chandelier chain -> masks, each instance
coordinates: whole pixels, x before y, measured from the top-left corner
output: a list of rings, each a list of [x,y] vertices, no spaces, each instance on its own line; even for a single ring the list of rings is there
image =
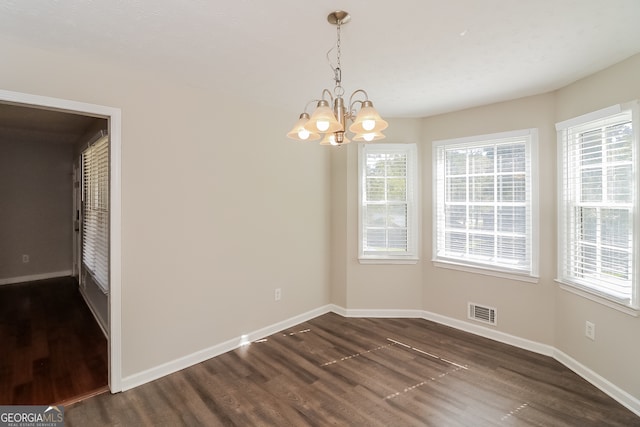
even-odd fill
[[[340,68],[341,66],[341,24],[342,23],[338,22],[337,27],[337,67]]]
[[[341,20],[338,20],[337,24],[337,41],[336,45],[337,51],[337,66],[334,70],[335,76],[335,80],[336,84],[334,90],[334,94],[339,97],[342,97],[344,94],[344,89],[341,84]]]

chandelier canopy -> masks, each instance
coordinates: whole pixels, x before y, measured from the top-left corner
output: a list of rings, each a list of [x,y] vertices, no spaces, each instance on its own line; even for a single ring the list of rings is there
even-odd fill
[[[327,89],[322,90],[322,98],[310,101],[291,130],[287,135],[290,138],[301,141],[313,141],[321,139],[320,145],[343,145],[351,142],[345,135],[347,120],[354,122],[347,128],[353,135],[352,140],[368,142],[385,138],[381,131],[387,128],[388,123],[382,119],[369,99],[365,90],[357,89],[351,94],[347,109],[343,98],[345,91],[341,84],[341,26],[349,22],[351,18],[346,11],[335,11],[328,15],[327,21],[337,27],[337,42],[335,47],[337,54],[337,66],[330,65],[334,72],[335,85],[332,93]],[[309,116],[305,109],[312,103],[316,103],[316,110]],[[329,105],[331,101],[333,108]],[[330,100],[325,99],[326,95]],[[360,97],[365,99],[356,99]]]

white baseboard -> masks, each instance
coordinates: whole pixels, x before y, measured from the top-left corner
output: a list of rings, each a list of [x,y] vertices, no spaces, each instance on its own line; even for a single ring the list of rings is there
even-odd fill
[[[525,339],[489,328],[423,310],[349,309],[333,304],[329,304],[258,330],[243,336],[238,337],[144,371],[124,378],[121,383],[123,391],[130,389],[178,371],[224,353],[235,349],[246,343],[258,340],[282,330],[330,312],[346,317],[411,318],[420,318],[434,322],[540,354],[552,357],[633,412],[640,417],[640,400],[631,395],[564,353],[552,346]]]
[[[344,317],[347,317],[347,310],[344,308],[340,306],[333,304],[329,304],[327,307],[329,308],[329,312],[330,311]]]
[[[624,406],[631,411],[640,417],[640,400],[631,395],[595,372],[558,349],[554,349],[554,353],[553,357],[568,368]]]
[[[122,392],[194,365],[237,348],[244,344],[261,339],[284,329],[291,327],[332,311],[330,304],[322,307],[312,310],[242,336],[236,337],[224,342],[163,364],[130,376],[123,378],[121,383]]]
[[[549,345],[543,344],[509,334],[484,326],[475,324],[426,311],[422,311],[421,318],[458,329],[467,332],[503,343],[540,354],[553,357],[555,348]]]
[[[332,304],[330,309],[335,313],[347,317],[401,318],[421,318],[481,336],[487,338],[541,354],[553,357],[555,349],[551,346],[525,339],[489,328],[484,326],[474,324],[423,310],[401,309],[348,309]]]
[[[640,417],[640,399],[636,398],[574,359],[552,346],[525,339],[483,326],[422,310],[350,310],[332,304],[332,312],[347,317],[393,317],[388,314],[395,313],[397,317],[412,318],[421,318],[510,345],[540,354],[550,356],[583,378]]]
[[[8,278],[0,279],[0,285],[4,285],[35,281],[63,277],[72,276],[72,270],[64,270],[61,271],[45,273],[30,275]]]
[[[362,317],[385,318],[420,318],[423,312],[422,310],[405,310],[383,309],[341,309],[342,313],[335,312],[345,317]]]

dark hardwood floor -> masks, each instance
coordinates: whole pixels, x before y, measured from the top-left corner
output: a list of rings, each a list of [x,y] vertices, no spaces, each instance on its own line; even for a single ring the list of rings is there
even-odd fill
[[[390,319],[346,318],[330,313],[168,376],[119,394],[103,394],[77,403],[65,408],[65,419],[68,426],[220,426],[366,426],[640,426],[640,418],[635,415],[553,359],[419,319]]]
[[[21,284],[0,286],[0,405],[36,404],[41,405],[68,403],[79,397],[107,390],[107,341],[81,296],[74,278],[61,278]]]

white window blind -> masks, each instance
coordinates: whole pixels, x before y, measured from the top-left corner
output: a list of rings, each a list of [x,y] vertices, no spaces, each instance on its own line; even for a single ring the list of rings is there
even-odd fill
[[[531,276],[537,276],[537,205],[537,194],[534,189],[533,166],[537,149],[537,129],[526,130],[435,142],[434,150],[434,261]]]
[[[83,235],[82,256],[83,264],[104,292],[108,292],[109,286],[109,147],[108,136],[103,135],[82,152],[82,175],[83,179],[82,204]]]
[[[360,259],[417,260],[417,204],[416,200],[417,184],[417,150],[415,144],[361,144],[359,153],[360,215]]]
[[[627,306],[637,307],[638,303],[634,290],[637,227],[634,213],[638,205],[637,176],[638,172],[637,143],[632,109],[624,110],[619,107],[602,110],[599,114],[593,114],[558,124],[559,168],[561,179],[559,193],[559,254],[558,275],[561,282],[576,285]]]

